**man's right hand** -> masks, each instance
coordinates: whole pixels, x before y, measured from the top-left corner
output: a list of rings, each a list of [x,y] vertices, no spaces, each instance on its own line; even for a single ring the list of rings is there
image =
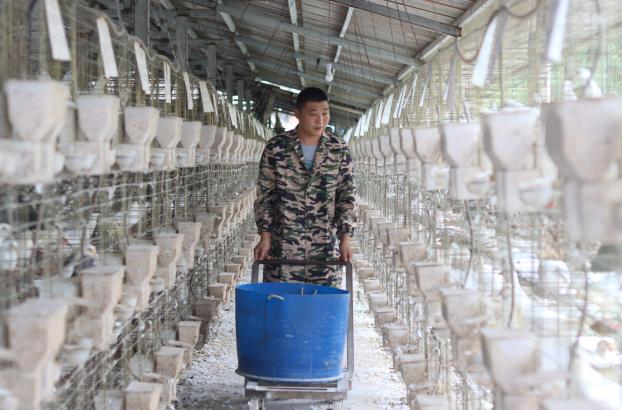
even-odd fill
[[[267,259],[269,255],[271,244],[270,232],[261,232],[261,238],[258,244],[254,249],[254,256],[255,260],[260,260]]]

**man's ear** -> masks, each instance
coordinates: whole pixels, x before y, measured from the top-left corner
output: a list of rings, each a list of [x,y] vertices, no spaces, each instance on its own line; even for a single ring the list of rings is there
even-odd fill
[[[301,119],[301,115],[302,115],[301,111],[297,108],[295,108],[294,111],[294,116],[299,120]]]

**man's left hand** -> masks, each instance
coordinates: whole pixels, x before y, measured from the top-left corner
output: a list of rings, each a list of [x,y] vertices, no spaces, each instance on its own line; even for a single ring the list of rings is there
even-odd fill
[[[353,252],[350,244],[350,240],[349,236],[345,235],[341,238],[339,247],[340,253],[340,260],[343,262],[352,262],[353,254]]]

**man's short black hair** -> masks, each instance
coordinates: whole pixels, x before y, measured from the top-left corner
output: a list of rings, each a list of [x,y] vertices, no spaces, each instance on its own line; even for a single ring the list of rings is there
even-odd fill
[[[328,98],[326,94],[322,89],[315,87],[307,87],[300,92],[297,97],[296,102],[296,108],[301,111],[307,101],[316,102],[328,101]]]

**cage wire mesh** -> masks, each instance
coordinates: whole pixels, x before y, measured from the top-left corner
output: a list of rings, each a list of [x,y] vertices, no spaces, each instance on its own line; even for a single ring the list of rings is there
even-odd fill
[[[257,174],[257,162],[241,164],[197,166],[170,171],[126,172],[115,169],[101,175],[77,176],[64,172],[51,184],[0,186],[0,224],[1,238],[0,267],[3,277],[0,287],[0,315],[4,320],[7,310],[32,297],[73,297],[79,294],[79,273],[90,266],[122,265],[128,245],[152,244],[161,232],[176,232],[178,223],[194,221],[196,214],[223,203],[235,204],[239,212],[222,237],[203,239],[197,244],[193,269],[179,264],[174,284],[168,288],[152,292],[147,307],[126,320],[115,319],[112,342],[93,351],[86,362],[77,366],[58,358],[63,365],[60,379],[56,385],[55,396],[46,398],[45,409],[93,409],[110,398],[117,398],[132,380],[140,380],[144,372],[153,372],[153,356],[160,348],[175,340],[178,323],[192,317],[194,302],[209,296],[209,286],[241,247],[244,237],[254,230],[250,213],[240,205],[249,196]],[[186,89],[182,67],[138,43],[146,55],[149,92],[144,91],[139,80],[135,44],[138,40],[110,21],[109,17],[81,2],[60,0],[59,4],[72,59],[67,63],[52,59],[44,2],[7,1],[0,4],[0,83],[10,79],[57,80],[69,86],[72,102],[81,95],[114,95],[120,99],[119,123],[123,124],[125,107],[157,107],[162,117],[172,116],[233,129],[227,109],[214,98],[216,112],[204,113],[196,77],[190,75],[191,89]],[[119,76],[111,78],[105,77],[96,22],[103,18],[109,29]],[[59,144],[87,141],[76,125],[77,107],[72,103],[68,108],[66,125],[59,136]],[[262,139],[260,132],[245,118],[246,124],[236,130],[246,138]],[[71,328],[83,312],[84,307],[70,306],[67,327]],[[112,146],[129,142],[125,129],[121,125],[111,140]],[[166,101],[164,73],[166,64],[171,70],[171,103]],[[3,108],[1,138],[11,138]],[[5,328],[1,327],[1,345],[8,348]],[[206,83],[210,96],[218,95],[211,83]],[[188,92],[195,107],[188,109]],[[1,370],[10,369],[10,365],[3,362]]]
[[[533,388],[532,394],[539,397],[584,397],[615,407],[622,402],[619,350],[622,346],[619,324],[621,307],[618,299],[620,270],[619,246],[583,241],[577,243],[567,237],[559,192],[545,209],[535,213],[508,214],[497,210],[496,196],[490,192],[485,199],[462,201],[452,200],[446,191],[425,191],[419,175],[400,181],[401,171],[370,158],[358,161],[356,182],[359,195],[370,207],[381,210],[385,219],[411,228],[410,240],[427,244],[428,259],[448,265],[455,285],[480,292],[487,305],[488,326],[510,327],[530,331],[538,337],[545,367],[568,371],[566,383],[550,379]],[[374,105],[366,115],[370,127],[352,142],[375,140],[393,128],[435,127],[447,121],[473,121],[483,114],[509,106],[536,106],[544,103],[591,95],[597,87],[606,96],[622,95],[622,84],[619,66],[621,39],[622,3],[613,0],[569,2],[562,61],[555,65],[543,59],[548,39],[547,30],[553,16],[550,2],[533,0],[491,2],[474,15],[463,27],[461,38],[442,41],[438,50],[426,55],[424,64],[397,87],[394,97],[404,88],[405,102],[402,114],[381,125],[375,120],[382,108],[381,104]],[[405,282],[395,263],[388,258],[368,224],[358,234],[364,254],[379,275],[385,291],[401,322],[409,325],[412,343],[424,339],[428,382],[435,386],[427,392],[449,396],[451,408],[470,409],[490,408],[493,402],[493,385],[481,363],[465,369],[457,364],[459,355],[452,346],[451,335],[425,323],[421,300],[403,295],[391,297]],[[472,82],[478,56],[492,21],[497,27],[483,87],[475,87]],[[544,136],[541,128],[529,159],[531,167],[543,176],[556,177],[556,171],[544,147]],[[485,169],[492,167],[480,142],[476,165]],[[611,394],[605,399],[597,392],[606,390]]]

